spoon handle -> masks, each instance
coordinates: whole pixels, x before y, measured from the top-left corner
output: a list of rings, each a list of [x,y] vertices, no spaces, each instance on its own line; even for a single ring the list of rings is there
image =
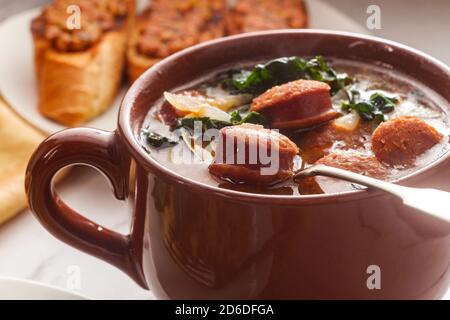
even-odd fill
[[[429,214],[437,218],[450,224],[450,193],[434,189],[414,188],[402,186],[383,181],[341,169],[322,165],[315,165],[295,174],[295,177],[303,177],[321,175],[345,180],[389,193],[401,199],[406,206],[416,209],[424,213]]]

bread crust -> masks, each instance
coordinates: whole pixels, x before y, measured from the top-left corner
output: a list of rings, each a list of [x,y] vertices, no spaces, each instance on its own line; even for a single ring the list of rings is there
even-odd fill
[[[127,37],[134,19],[133,16],[134,10],[130,10],[127,19],[123,21],[121,25],[112,30],[105,32],[99,42],[85,51],[77,52],[62,52],[54,49],[48,39],[33,33],[35,66],[36,76],[38,87],[39,102],[38,109],[46,117],[67,126],[77,126],[97,116],[109,107],[119,91],[123,76],[123,70],[125,61]],[[134,5],[134,1],[130,1],[130,8]]]

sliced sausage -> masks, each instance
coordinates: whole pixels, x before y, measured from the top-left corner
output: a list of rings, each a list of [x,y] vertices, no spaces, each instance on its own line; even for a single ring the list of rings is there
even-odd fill
[[[321,194],[325,193],[321,186],[318,182],[316,178],[317,177],[300,177],[302,178],[298,178],[294,181],[298,184],[299,193],[302,195],[310,195]]]
[[[346,170],[365,175],[382,180],[386,180],[389,176],[389,170],[373,156],[362,154],[357,151],[348,151],[344,153],[331,153],[317,161],[316,163]],[[298,185],[299,193],[303,195],[341,192],[355,190],[347,181],[332,178],[319,176],[321,177],[299,177],[294,180]]]
[[[374,178],[381,179],[387,179],[389,172],[389,170],[373,156],[365,155],[364,154],[348,152],[349,153],[332,153],[320,159],[315,163],[325,165],[350,171],[356,173],[366,175]]]
[[[271,123],[271,127],[282,129],[295,129],[313,126],[332,119],[338,114],[333,108],[330,93],[330,86],[322,82],[311,80],[297,80],[279,86],[275,86],[253,100],[250,110],[262,113],[268,118]]]
[[[273,130],[265,129],[261,125],[247,124],[228,127],[221,129],[219,138],[217,144],[214,162],[208,167],[211,174],[221,179],[235,183],[246,183],[256,185],[271,185],[287,179],[292,176],[294,158],[299,151],[297,146],[287,137]]]
[[[380,124],[374,132],[372,136],[372,149],[378,160],[390,165],[404,165],[408,166],[413,164],[417,156],[423,153],[438,143],[442,139],[442,135],[436,129],[429,125],[424,121],[416,117],[404,116]]]

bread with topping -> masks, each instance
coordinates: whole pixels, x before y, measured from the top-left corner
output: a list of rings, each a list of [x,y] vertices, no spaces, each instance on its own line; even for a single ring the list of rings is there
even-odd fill
[[[136,25],[132,33],[130,43],[127,54],[127,69],[130,82],[134,81],[147,69],[164,58],[176,52],[201,42],[221,37],[225,35],[225,25],[224,18],[227,8],[227,0],[153,0],[150,7],[137,17]]]
[[[233,8],[228,12],[226,25],[228,34],[237,34],[249,32],[268,30],[294,28],[306,28],[308,25],[308,17],[306,7],[303,0],[236,0]]]
[[[128,36],[134,19],[134,0],[55,0],[53,3],[43,8],[41,14],[32,21],[31,29],[34,43],[35,64],[39,98],[39,111],[46,117],[67,126],[74,126],[82,124],[100,114],[108,108],[117,94],[121,84]],[[73,23],[77,18],[80,23],[73,28]],[[75,7],[79,9],[78,13],[71,10]]]

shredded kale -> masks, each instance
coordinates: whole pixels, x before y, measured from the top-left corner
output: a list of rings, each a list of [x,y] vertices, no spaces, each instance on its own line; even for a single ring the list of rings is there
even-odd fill
[[[231,120],[232,125],[238,125],[246,123],[258,124],[263,126],[267,126],[268,122],[267,118],[260,113],[254,111],[250,111],[250,105],[246,105],[236,110],[231,113]]]
[[[166,137],[154,132],[147,130],[149,129],[143,129],[142,133],[146,140],[148,144],[149,144],[153,147],[158,148],[163,148],[173,146],[177,144],[178,142],[170,138]]]
[[[284,57],[272,60],[264,64],[258,64],[250,71],[246,70],[232,71],[229,76],[223,83],[225,88],[239,92],[258,95],[277,85],[300,79],[313,80],[324,82],[330,85],[331,89],[331,95],[335,95],[340,90],[353,81],[346,73],[338,73],[328,65],[324,58],[320,56],[308,60],[295,56],[293,57]]]
[[[368,121],[374,121],[380,123],[386,120],[386,114],[392,112],[398,102],[398,99],[394,97],[388,97],[382,93],[378,92],[372,94],[369,99],[362,99],[359,91],[353,89],[351,90],[347,90],[346,93],[348,98],[348,102],[343,102],[341,107],[343,111],[349,111],[353,110],[357,111],[363,120]]]
[[[259,124],[263,126],[267,124],[267,119],[260,113],[253,111],[250,112],[244,115],[242,115],[238,112],[236,111],[231,114],[231,123],[234,125],[239,125],[245,123]]]
[[[182,118],[179,118],[177,124],[177,129],[179,128],[183,128],[187,129],[191,132],[193,132],[195,127],[195,123],[199,123],[200,122],[202,126],[202,132],[203,132],[209,129],[215,129],[219,130],[225,127],[232,125],[230,122],[212,119],[208,117],[186,117]]]
[[[243,108],[232,112],[230,116],[230,121],[223,121],[217,120],[207,117],[187,117],[178,119],[177,128],[183,128],[188,129],[192,134],[196,122],[201,122],[202,128],[202,133],[209,129],[215,129],[219,130],[225,127],[247,123],[259,124],[264,126],[268,123],[267,119],[261,114],[257,112],[252,111],[248,111],[248,106]]]

